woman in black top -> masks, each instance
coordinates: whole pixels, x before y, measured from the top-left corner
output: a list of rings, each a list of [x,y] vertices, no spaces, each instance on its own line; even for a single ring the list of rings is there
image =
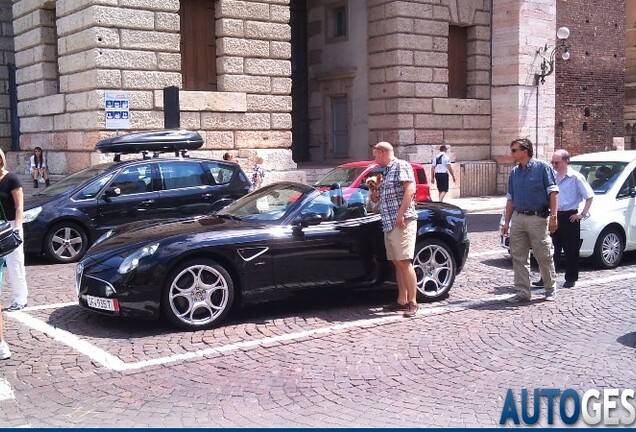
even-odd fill
[[[19,231],[21,238],[23,238],[23,190],[18,177],[7,170],[6,159],[4,152],[0,149],[0,201],[2,213],[0,217],[10,222],[13,228]],[[26,280],[26,273],[24,263],[24,250],[23,244],[5,257],[9,278],[11,282],[13,301],[7,310],[12,311],[19,310],[25,307],[27,303],[28,290]]]

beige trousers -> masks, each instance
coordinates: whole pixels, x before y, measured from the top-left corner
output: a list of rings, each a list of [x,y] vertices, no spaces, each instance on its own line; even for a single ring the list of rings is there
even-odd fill
[[[514,276],[514,285],[519,296],[530,299],[530,279],[529,252],[531,247],[534,256],[538,263],[546,293],[550,293],[555,290],[556,273],[552,256],[552,242],[548,228],[548,219],[532,215],[524,215],[513,211],[510,230],[510,251],[513,262]]]

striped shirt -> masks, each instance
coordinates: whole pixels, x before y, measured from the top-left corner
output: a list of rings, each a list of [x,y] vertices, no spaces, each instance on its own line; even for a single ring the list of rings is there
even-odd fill
[[[405,191],[404,185],[401,182],[410,182],[415,183],[415,178],[412,166],[409,162],[395,158],[393,158],[390,163],[386,166],[382,183],[380,201],[380,211],[382,222],[383,231],[388,232],[396,227],[397,217],[398,211],[402,203]],[[417,219],[417,215],[414,202],[415,193],[404,215],[404,219]]]

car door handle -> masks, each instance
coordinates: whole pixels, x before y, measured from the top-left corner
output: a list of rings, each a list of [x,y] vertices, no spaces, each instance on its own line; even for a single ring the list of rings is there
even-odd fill
[[[212,196],[213,198],[213,194],[209,193],[204,193],[203,195],[202,193],[202,198],[207,199],[211,198]]]
[[[155,204],[155,200],[151,199],[149,200],[145,200],[141,202],[140,201],[140,205],[142,205],[146,206]]]

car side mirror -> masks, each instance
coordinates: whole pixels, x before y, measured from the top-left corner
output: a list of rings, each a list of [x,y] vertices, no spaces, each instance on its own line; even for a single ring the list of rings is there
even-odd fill
[[[117,197],[121,195],[121,189],[118,187],[110,187],[105,190],[104,195],[107,198]]]
[[[320,224],[322,221],[322,217],[319,213],[310,212],[301,215],[299,219],[297,220],[296,225],[300,227],[306,227]]]

